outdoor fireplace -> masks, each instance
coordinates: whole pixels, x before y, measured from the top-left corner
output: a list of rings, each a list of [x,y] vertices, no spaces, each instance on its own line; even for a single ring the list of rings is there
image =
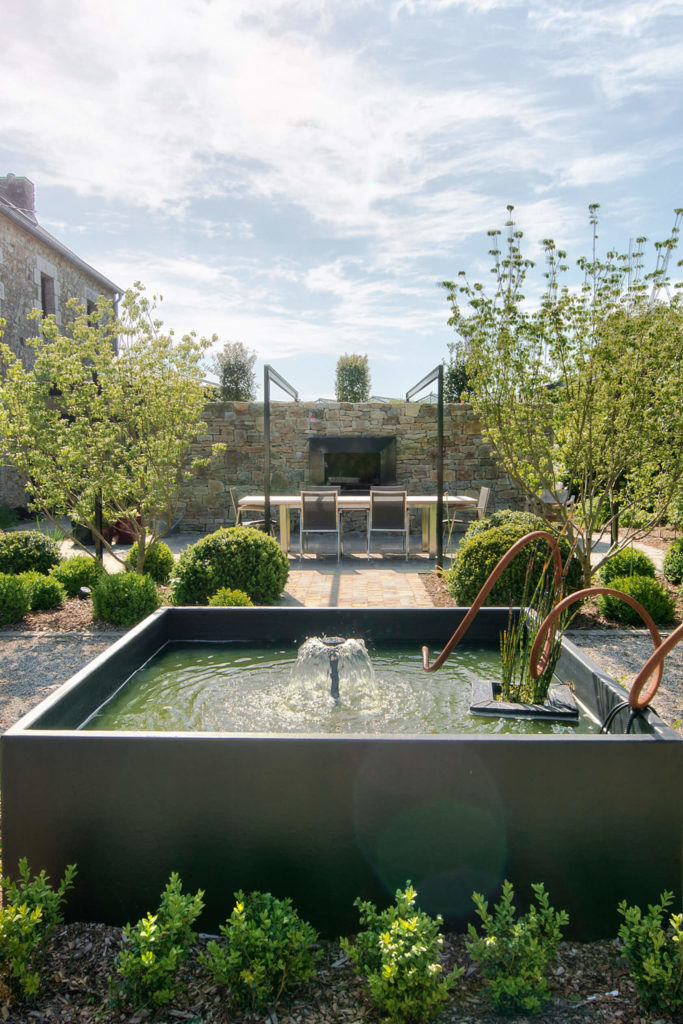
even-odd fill
[[[396,484],[396,436],[384,436],[342,435],[310,438],[309,443],[309,478],[311,485],[339,485],[342,491],[369,491],[370,486]]]

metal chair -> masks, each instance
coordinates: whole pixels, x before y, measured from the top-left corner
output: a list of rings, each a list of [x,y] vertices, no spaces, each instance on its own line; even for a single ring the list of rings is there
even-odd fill
[[[479,493],[477,505],[471,508],[461,509],[453,508],[453,514],[447,514],[447,518],[444,519],[444,526],[448,531],[448,538],[450,539],[454,526],[459,525],[469,526],[476,519],[480,520],[485,517],[491,491],[489,487],[482,486]],[[461,516],[472,516],[472,518],[461,518]]]
[[[564,506],[568,513],[575,503],[575,495],[569,495],[569,488],[560,488],[554,491],[546,490],[539,497],[539,501],[541,505],[541,516],[548,521],[553,522],[558,522],[562,521],[562,517],[560,513],[560,508]]]
[[[313,533],[328,534],[335,534],[337,541],[337,558],[339,562],[341,550],[340,516],[338,506],[338,491],[333,488],[301,491],[300,547],[299,556],[301,561],[303,555],[305,535]]]
[[[385,488],[371,489],[367,528],[367,557],[370,558],[370,549],[371,537],[373,533],[399,533],[403,535],[406,561],[409,556],[409,522],[407,504],[407,494],[405,490],[390,490]]]
[[[244,519],[245,513],[259,516],[259,510],[255,509],[251,510],[240,509],[232,488],[229,489],[234,516],[236,526],[241,526],[248,527],[265,531],[265,520],[262,514],[258,518]],[[275,521],[271,517],[270,532],[270,536],[275,536]]]

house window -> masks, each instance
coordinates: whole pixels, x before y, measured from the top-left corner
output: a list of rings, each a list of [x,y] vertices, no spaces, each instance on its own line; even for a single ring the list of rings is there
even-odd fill
[[[56,311],[55,302],[55,283],[53,278],[45,274],[41,273],[41,303],[43,316],[53,315]]]
[[[97,305],[95,301],[88,299],[86,305],[88,318],[94,313],[95,313],[97,309]]]

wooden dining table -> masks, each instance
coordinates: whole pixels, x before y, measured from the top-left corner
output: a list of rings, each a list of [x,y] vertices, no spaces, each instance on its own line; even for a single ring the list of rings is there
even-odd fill
[[[437,548],[436,495],[417,495],[407,494],[406,502],[409,509],[422,509],[422,551],[428,551],[431,557],[435,557]],[[270,506],[279,508],[280,537],[279,543],[283,551],[288,552],[290,548],[291,514],[292,510],[300,510],[301,500],[298,494],[270,495]],[[338,507],[341,512],[353,511],[370,512],[370,495],[350,492],[338,494]],[[470,496],[444,493],[443,498],[444,509],[476,510],[478,499]],[[265,507],[265,496],[256,494],[243,496],[238,502],[239,512],[251,510],[263,512]]]

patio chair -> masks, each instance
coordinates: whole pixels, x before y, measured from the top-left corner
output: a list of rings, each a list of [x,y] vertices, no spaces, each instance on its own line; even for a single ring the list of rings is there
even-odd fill
[[[478,498],[477,505],[471,508],[463,509],[454,508],[451,515],[449,512],[443,522],[444,527],[447,531],[449,541],[455,525],[469,526],[476,519],[480,520],[485,517],[491,491],[489,487],[482,486]]]
[[[256,509],[250,510],[241,510],[236,499],[232,487],[229,490],[234,516],[236,526],[243,526],[265,531],[265,520],[262,514]],[[275,521],[272,517],[269,532],[271,536],[275,536]]]
[[[546,490],[540,495],[539,500],[541,504],[541,516],[545,519],[551,522],[560,522],[562,518],[559,513],[560,506],[564,506],[569,512],[576,501],[575,495],[569,495],[569,488],[559,488],[553,491]]]
[[[303,555],[306,535],[313,533],[336,535],[337,549],[337,558],[339,562],[341,550],[340,516],[338,506],[338,492],[336,488],[327,488],[323,489],[301,491],[300,547],[299,556],[301,561]]]
[[[397,533],[402,534],[406,561],[409,556],[409,521],[406,498],[407,494],[405,490],[391,490],[384,488],[370,488],[370,505],[368,513],[367,530],[367,557],[370,558],[370,546],[373,533]]]

